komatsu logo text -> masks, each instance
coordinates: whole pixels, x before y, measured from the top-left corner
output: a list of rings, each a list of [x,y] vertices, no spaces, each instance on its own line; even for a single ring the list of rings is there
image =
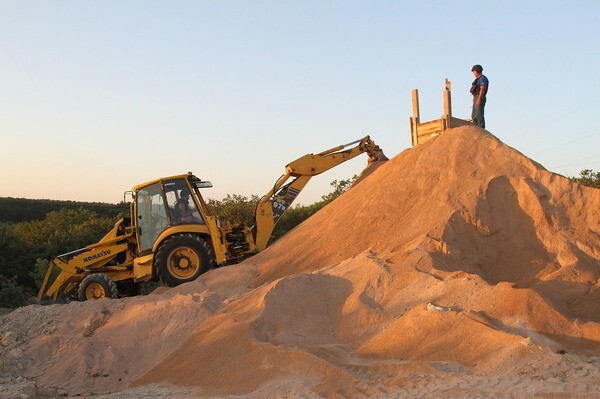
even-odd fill
[[[100,258],[111,253],[111,250],[104,250],[96,254],[83,258],[83,261],[86,262]]]

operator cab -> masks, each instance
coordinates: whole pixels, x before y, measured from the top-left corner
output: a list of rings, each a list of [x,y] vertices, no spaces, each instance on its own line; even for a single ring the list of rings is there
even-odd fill
[[[205,216],[203,211],[206,207],[197,189],[212,187],[211,182],[203,181],[189,173],[188,175],[177,176],[157,180],[134,188],[135,207],[139,236],[140,251],[152,249],[155,240],[164,230],[170,227],[185,224],[205,224]]]

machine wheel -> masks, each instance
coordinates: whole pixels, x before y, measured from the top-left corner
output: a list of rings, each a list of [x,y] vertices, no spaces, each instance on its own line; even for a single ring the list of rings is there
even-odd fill
[[[175,235],[165,240],[156,253],[155,263],[157,275],[162,283],[167,286],[172,287],[194,280],[198,277],[212,268],[215,263],[213,252],[205,241],[198,236],[190,234]]]
[[[102,273],[95,273],[87,276],[82,280],[79,286],[78,295],[80,301],[98,299],[106,297],[109,298],[118,298],[118,290],[114,281],[108,276]]]

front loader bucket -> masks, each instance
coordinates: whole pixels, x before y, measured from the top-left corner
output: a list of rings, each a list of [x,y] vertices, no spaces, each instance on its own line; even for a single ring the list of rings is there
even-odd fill
[[[48,281],[52,273],[54,266],[55,265],[53,260],[51,260],[48,265],[47,268],[45,275],[38,294],[38,300],[42,301],[41,300],[46,290],[46,287],[48,283]]]
[[[73,282],[73,277],[78,273],[75,269],[69,267],[57,257],[55,257],[50,261],[43,281],[38,294],[38,299],[42,302],[42,298],[46,296],[50,297],[55,301],[60,293],[62,288],[65,288],[67,283]],[[48,284],[56,267],[62,271],[55,278],[53,284]]]

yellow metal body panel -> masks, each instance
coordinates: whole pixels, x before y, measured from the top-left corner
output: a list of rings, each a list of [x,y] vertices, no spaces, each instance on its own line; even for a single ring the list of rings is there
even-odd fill
[[[277,222],[280,218],[287,210],[296,197],[293,193],[299,193],[313,176],[309,175],[297,177],[288,187],[285,194],[277,196],[271,195],[272,198],[268,201],[260,201],[257,207],[255,216],[256,228],[256,236],[255,243],[258,250],[261,251],[265,249]],[[281,188],[285,182],[289,178],[289,174],[284,179],[280,179],[276,184],[277,189]]]
[[[329,155],[318,155],[308,154],[292,162],[286,166],[286,172],[293,176],[314,176],[324,172],[363,153],[365,151],[360,151],[357,147],[353,149]]]
[[[203,235],[210,235],[210,231],[206,224],[182,224],[167,228],[160,234],[158,236],[153,245],[152,251],[155,252],[163,241],[167,238],[175,234],[188,233],[195,233]]]
[[[188,178],[188,174],[184,174],[180,175],[177,175],[159,178],[134,186],[132,190],[137,191],[143,188],[156,183],[167,180],[182,179],[186,179]]]
[[[154,254],[152,253],[147,255],[138,257],[134,259],[133,264],[133,276],[135,281],[150,281],[153,277],[153,264]]]
[[[215,260],[217,264],[224,264],[227,260],[227,254],[228,252],[225,240],[224,233],[220,230],[218,225],[218,221],[215,217],[211,216],[206,219],[208,230],[209,228],[210,239],[214,252],[215,256]]]

